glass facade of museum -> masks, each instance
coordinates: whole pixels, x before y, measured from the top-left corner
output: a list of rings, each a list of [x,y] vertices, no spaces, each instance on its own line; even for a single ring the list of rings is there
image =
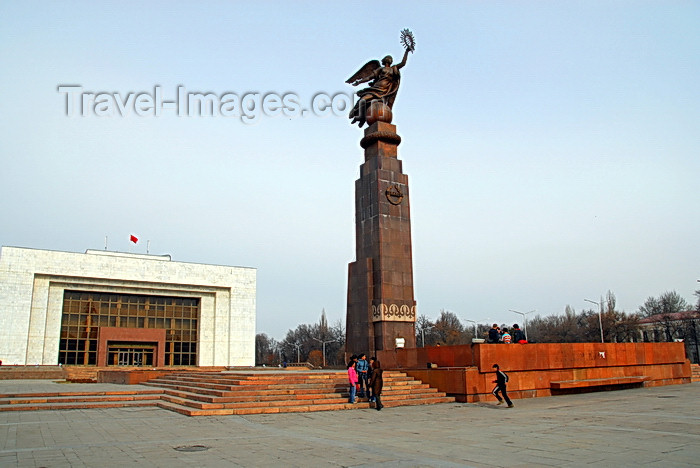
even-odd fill
[[[106,365],[145,366],[155,366],[156,344],[128,340],[128,329],[158,329],[165,330],[165,366],[180,366],[197,365],[197,351],[198,321],[200,310],[200,298],[191,298],[77,291],[67,290],[64,293],[58,363],[68,365],[98,365],[98,341],[100,328],[121,329],[125,338],[121,340],[108,342]]]

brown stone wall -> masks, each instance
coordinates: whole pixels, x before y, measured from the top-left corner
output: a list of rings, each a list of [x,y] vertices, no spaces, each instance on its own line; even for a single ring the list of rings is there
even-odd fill
[[[586,368],[664,363],[682,363],[686,361],[683,343],[542,343],[544,344],[488,344],[476,345],[475,364],[480,370],[489,369],[495,362],[512,371],[539,369],[553,369]]]
[[[434,386],[439,390],[456,396],[459,401],[470,401],[494,400],[490,393],[493,387],[493,364],[497,363],[509,375],[508,392],[514,398],[550,396],[552,392],[552,382],[603,379],[622,379],[642,376],[648,378],[639,384],[649,386],[691,383],[691,365],[686,358],[684,343],[548,343],[544,344],[482,344],[421,348],[378,352],[377,357],[385,368],[398,368],[410,375]],[[432,362],[441,366],[436,369],[427,369],[426,362]],[[465,347],[472,348],[470,353],[465,351]]]
[[[383,368],[405,369],[426,368],[428,363],[436,364],[439,368],[452,367],[467,367],[473,365],[473,350],[472,345],[458,345],[454,346],[431,346],[420,348],[409,348],[377,352],[377,357],[382,363]]]
[[[51,366],[37,365],[33,366],[15,365],[0,365],[0,380],[31,379],[65,379],[65,373],[63,368],[59,366]]]
[[[139,384],[146,381],[164,376],[173,373],[173,371],[165,370],[157,370],[153,369],[149,370],[136,370],[132,369],[128,370],[112,369],[100,369],[97,375],[97,381],[100,383],[110,383],[126,385],[130,385]]]

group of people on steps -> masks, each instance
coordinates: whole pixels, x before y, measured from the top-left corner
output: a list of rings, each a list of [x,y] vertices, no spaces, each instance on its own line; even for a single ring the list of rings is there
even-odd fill
[[[383,371],[379,362],[375,357],[371,357],[368,362],[366,354],[363,353],[358,355],[352,355],[348,363],[347,368],[349,383],[349,402],[354,404],[358,402],[358,398],[368,398],[370,402],[375,402],[375,407],[378,411],[382,409],[381,396],[383,385]]]
[[[369,401],[375,403],[375,407],[378,411],[382,409],[381,396],[383,384],[383,371],[379,362],[375,357],[371,357],[368,362],[366,354],[363,353],[359,355],[352,355],[347,365],[347,369],[349,384],[349,402],[354,404],[358,402],[358,398],[363,398],[367,397]],[[497,399],[499,405],[506,403],[508,408],[513,408],[514,406],[507,393],[507,383],[509,379],[506,373],[500,370],[500,366],[497,363],[492,366],[495,371],[495,386],[492,393]]]

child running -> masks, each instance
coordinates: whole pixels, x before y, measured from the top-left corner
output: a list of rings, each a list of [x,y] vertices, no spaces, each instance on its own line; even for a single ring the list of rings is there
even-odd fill
[[[492,393],[498,400],[497,405],[501,405],[505,400],[508,408],[513,408],[514,406],[512,402],[509,398],[507,394],[507,387],[508,377],[506,373],[500,370],[499,364],[493,364],[492,368],[495,368],[496,380],[492,380],[496,385],[492,392]],[[500,393],[502,394],[503,398],[498,394]]]

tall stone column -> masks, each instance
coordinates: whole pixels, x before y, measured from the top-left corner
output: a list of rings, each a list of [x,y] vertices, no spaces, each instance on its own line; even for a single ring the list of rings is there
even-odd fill
[[[402,162],[398,159],[397,148],[401,140],[395,126],[385,121],[376,121],[365,129],[365,135],[360,144],[364,149],[365,162],[361,165],[360,176],[355,185],[356,261],[349,264],[348,296],[346,330],[346,353],[354,353],[396,349],[396,338],[402,338],[407,348],[415,348],[415,329],[416,307],[413,288],[411,235],[408,178],[402,171]]]

